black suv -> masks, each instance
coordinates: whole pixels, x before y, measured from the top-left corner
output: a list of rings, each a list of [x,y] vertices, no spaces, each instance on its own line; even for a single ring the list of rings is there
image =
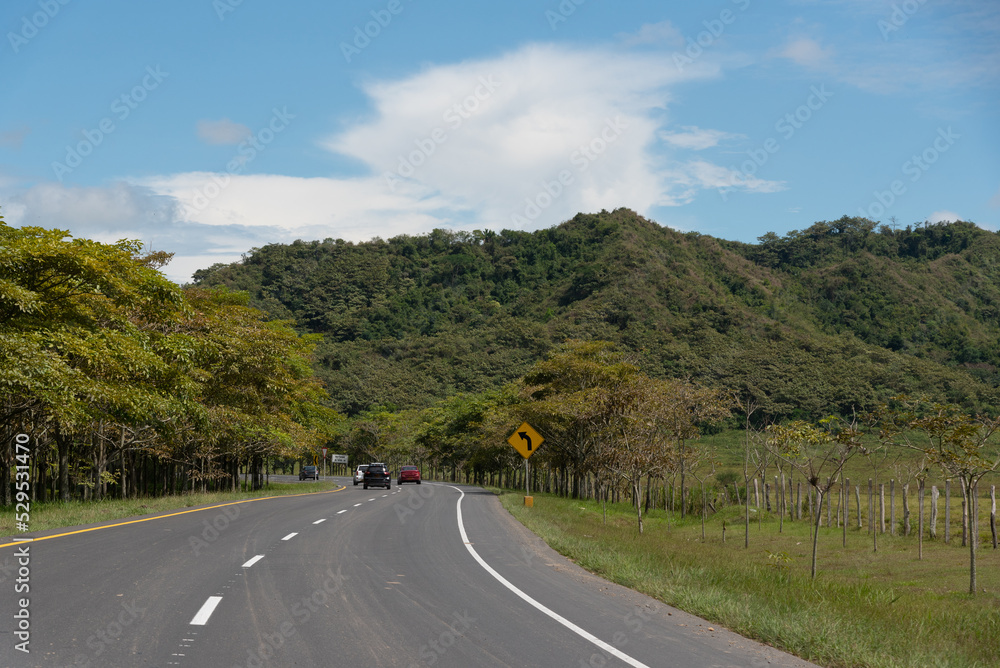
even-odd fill
[[[317,466],[310,465],[306,466],[303,466],[300,472],[299,477],[299,481],[309,478],[316,480],[319,480],[319,471]]]
[[[391,489],[391,477],[387,468],[381,464],[370,464],[364,474],[363,482],[365,490],[370,486],[383,486],[387,489]]]

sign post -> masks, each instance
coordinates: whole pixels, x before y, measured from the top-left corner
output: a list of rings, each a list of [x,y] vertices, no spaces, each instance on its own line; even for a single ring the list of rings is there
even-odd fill
[[[508,437],[507,442],[519,452],[524,459],[525,471],[525,491],[524,504],[528,507],[533,507],[533,497],[530,496],[529,483],[529,473],[528,460],[545,439],[529,424],[525,421],[517,430]]]
[[[322,449],[323,461],[322,472],[321,474],[324,478],[326,475],[325,467],[326,461],[327,449],[328,448],[324,447]]]
[[[344,454],[332,454],[331,457],[331,463],[346,465],[348,462],[348,455]]]

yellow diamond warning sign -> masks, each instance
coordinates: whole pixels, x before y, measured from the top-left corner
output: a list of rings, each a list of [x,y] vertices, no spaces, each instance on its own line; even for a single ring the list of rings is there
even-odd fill
[[[525,459],[529,458],[543,442],[544,438],[525,421],[507,440]]]

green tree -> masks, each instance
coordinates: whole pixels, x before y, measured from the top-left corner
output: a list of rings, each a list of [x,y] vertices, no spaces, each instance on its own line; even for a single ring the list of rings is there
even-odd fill
[[[142,324],[174,315],[182,306],[180,291],[152,266],[163,257],[141,258],[139,242],[121,241],[113,245],[69,237],[68,232],[35,227],[11,228],[0,222],[0,404],[4,420],[23,424],[29,416],[40,436],[51,434],[57,447],[58,476],[61,499],[68,500],[71,457],[79,436],[94,420],[141,421],[164,409],[173,399],[158,391],[170,378],[169,364],[159,355]]]
[[[248,461],[252,469],[254,488],[261,486],[264,460],[271,457],[301,456],[303,449],[310,452],[330,440],[335,433],[339,416],[325,407],[326,393],[312,371],[311,360],[318,335],[299,336],[286,321],[267,321],[262,312],[247,305],[248,298],[245,293],[190,288],[184,292],[193,313],[180,325],[192,348],[191,372],[200,382],[198,400],[208,412],[208,428],[204,437],[197,437],[194,461],[207,467],[205,475],[212,479],[228,474],[215,468],[216,457],[222,452],[228,457]]]
[[[581,477],[593,468],[593,461],[610,420],[607,414],[609,393],[638,372],[637,367],[626,361],[623,354],[615,350],[614,344],[606,341],[568,341],[563,348],[545,360],[537,363],[523,379],[521,393],[522,402],[514,408],[546,438],[545,460],[571,473],[573,477],[572,497],[579,498]]]

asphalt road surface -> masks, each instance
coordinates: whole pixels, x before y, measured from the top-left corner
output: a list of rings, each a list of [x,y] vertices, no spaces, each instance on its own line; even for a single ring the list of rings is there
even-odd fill
[[[0,666],[205,666],[213,668],[280,666],[518,667],[803,666],[812,665],[589,574],[554,552],[509,516],[493,495],[478,488],[437,483],[365,490],[344,477],[335,479],[346,486],[336,491],[270,498],[107,523],[104,528],[79,527],[36,534],[34,542],[2,545],[0,554]]]

